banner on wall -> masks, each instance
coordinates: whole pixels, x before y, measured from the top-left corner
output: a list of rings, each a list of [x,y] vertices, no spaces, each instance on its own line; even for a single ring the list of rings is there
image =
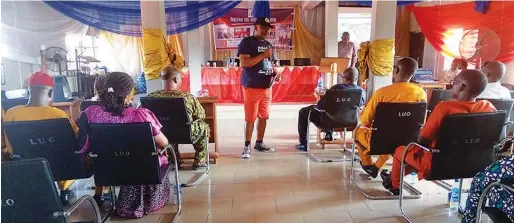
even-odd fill
[[[253,35],[256,18],[250,17],[249,9],[234,8],[223,16],[218,18],[213,21],[213,29],[215,48],[218,50],[237,49],[239,44],[243,38]],[[293,21],[294,12],[294,8],[284,8],[282,9],[271,9],[271,17],[270,19],[271,23],[274,27],[270,32],[267,40],[271,42],[275,49],[287,50],[291,50],[293,46],[292,40],[294,25],[294,19]]]

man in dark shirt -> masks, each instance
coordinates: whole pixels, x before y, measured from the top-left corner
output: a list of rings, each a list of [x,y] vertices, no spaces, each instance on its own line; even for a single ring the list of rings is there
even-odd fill
[[[257,18],[255,25],[254,35],[243,39],[238,47],[238,54],[240,61],[241,67],[243,67],[241,82],[243,86],[244,105],[246,126],[245,124],[245,146],[241,158],[248,159],[251,155],[251,147],[250,142],[254,127],[254,123],[258,118],[257,131],[257,138],[254,149],[259,151],[274,152],[274,149],[264,144],[263,139],[271,105],[271,87],[275,81],[279,80],[274,73],[271,61],[273,56],[271,43],[265,40],[270,30],[273,29],[268,18]]]
[[[325,103],[325,97],[323,96],[316,105],[312,105],[307,107],[302,108],[299,112],[298,125],[299,143],[296,147],[296,149],[303,151],[307,150],[307,132],[307,128],[309,124],[309,120],[307,120],[309,113],[311,112],[310,121],[316,124],[319,124],[321,120],[321,113],[314,108],[324,109]],[[345,70],[341,76],[343,83],[332,86],[330,89],[359,89],[363,91],[357,84],[358,72],[356,68],[350,67]],[[332,140],[332,129],[325,129],[325,140]],[[360,104],[361,108],[365,102],[365,92],[362,92],[361,97]]]

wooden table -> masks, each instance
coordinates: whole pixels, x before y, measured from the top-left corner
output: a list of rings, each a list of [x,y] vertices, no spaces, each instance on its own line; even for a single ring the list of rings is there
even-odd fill
[[[70,116],[71,120],[76,120],[79,118],[80,114],[80,105],[81,100],[79,99],[73,99],[72,101],[66,102],[53,102],[51,106],[62,110]]]
[[[204,109],[206,114],[206,118],[205,120],[209,126],[210,130],[209,143],[214,143],[214,152],[209,152],[210,157],[213,161],[214,164],[216,164],[219,157],[218,137],[217,132],[217,121],[216,108],[218,97],[197,97]],[[194,159],[194,153],[181,153],[180,155],[182,159]]]

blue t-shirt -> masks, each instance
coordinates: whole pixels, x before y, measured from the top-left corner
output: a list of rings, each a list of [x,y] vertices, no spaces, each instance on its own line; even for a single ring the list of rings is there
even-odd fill
[[[355,84],[337,84],[333,86],[329,89],[359,89],[362,91],[363,91],[361,95],[360,104],[361,108],[364,105],[365,101],[366,94],[363,89],[359,86]],[[325,101],[325,96],[324,96],[318,101],[317,106],[320,109],[324,109]]]
[[[274,75],[272,64],[271,65],[272,58],[267,58],[252,67],[247,67],[243,68],[241,82],[244,87],[266,89],[270,87],[272,83]],[[243,38],[238,47],[238,51],[237,56],[244,54],[248,55],[252,57],[258,56],[268,49],[272,49],[272,44],[266,40],[257,38],[254,36]]]

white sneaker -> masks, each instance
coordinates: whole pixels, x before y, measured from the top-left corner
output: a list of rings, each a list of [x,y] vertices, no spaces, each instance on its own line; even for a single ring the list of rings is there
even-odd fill
[[[251,146],[249,145],[247,146],[245,146],[242,153],[241,158],[245,159],[249,159],[251,156]]]

